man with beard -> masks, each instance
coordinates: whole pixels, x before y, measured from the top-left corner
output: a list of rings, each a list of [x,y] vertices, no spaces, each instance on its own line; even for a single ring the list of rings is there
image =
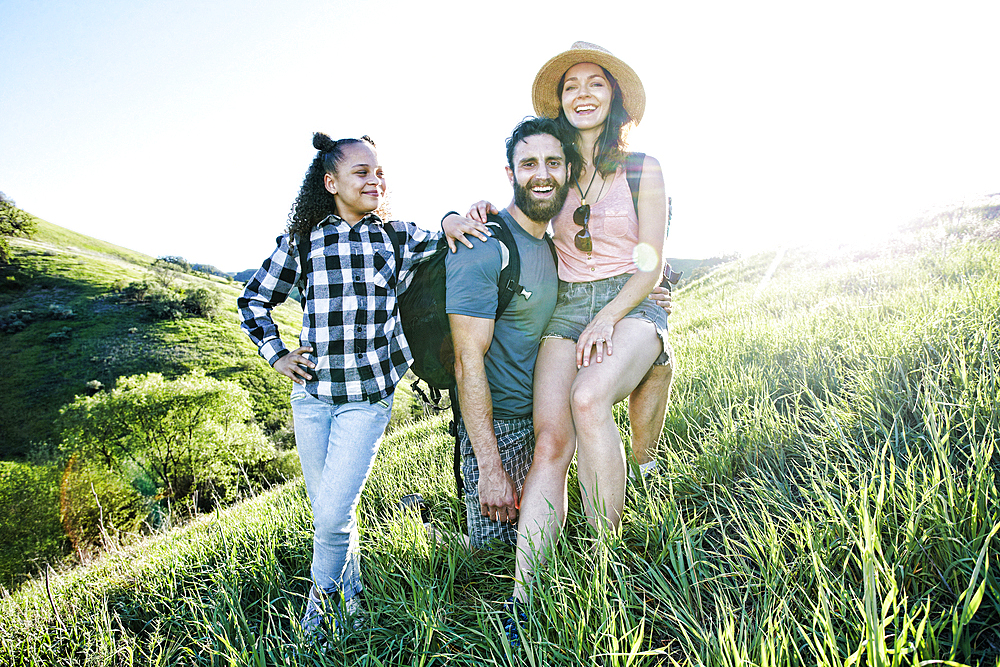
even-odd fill
[[[571,166],[578,159],[571,141],[565,140],[555,120],[532,117],[521,122],[507,141],[507,174],[515,193],[512,201],[499,215],[514,237],[520,259],[520,289],[497,320],[498,282],[506,250],[495,237],[448,255],[446,311],[449,316],[455,352],[455,369],[461,417],[457,426],[461,448],[469,540],[472,547],[486,547],[495,539],[515,546],[520,492],[533,456],[532,388],[535,360],[541,336],[555,307],[558,281],[554,254],[545,235],[549,220],[561,210],[569,187]]]

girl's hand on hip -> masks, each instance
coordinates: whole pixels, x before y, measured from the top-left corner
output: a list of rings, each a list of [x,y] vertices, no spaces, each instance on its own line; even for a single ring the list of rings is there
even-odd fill
[[[288,377],[297,384],[305,385],[306,381],[312,378],[312,374],[307,369],[316,369],[316,364],[303,355],[308,354],[313,354],[312,347],[303,346],[284,356],[279,359],[274,363],[273,368],[282,374]]]

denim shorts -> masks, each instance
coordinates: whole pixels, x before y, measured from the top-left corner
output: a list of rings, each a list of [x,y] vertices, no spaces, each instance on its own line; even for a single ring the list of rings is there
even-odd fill
[[[590,282],[570,283],[560,280],[556,307],[542,338],[564,338],[576,341],[590,322],[602,308],[614,299],[633,274],[622,274],[617,276]],[[663,350],[653,365],[664,365],[670,362],[671,350],[667,337],[668,329],[667,312],[648,297],[643,300],[624,317],[644,320],[653,324],[662,343]]]

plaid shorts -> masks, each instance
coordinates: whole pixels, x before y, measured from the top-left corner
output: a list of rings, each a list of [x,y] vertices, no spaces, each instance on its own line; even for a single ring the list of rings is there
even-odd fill
[[[499,540],[513,546],[517,540],[517,525],[491,520],[481,514],[478,490],[479,474],[478,463],[463,422],[460,418],[458,426],[464,483],[468,533],[471,545],[477,548],[487,547],[490,541]],[[531,465],[535,441],[532,417],[511,419],[494,419],[494,428],[502,464],[514,482],[516,490],[520,496],[525,478]]]

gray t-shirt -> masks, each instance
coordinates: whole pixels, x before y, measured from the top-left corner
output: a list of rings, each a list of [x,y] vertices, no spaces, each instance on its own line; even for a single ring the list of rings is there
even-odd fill
[[[495,323],[493,339],[485,358],[485,368],[491,392],[494,417],[504,419],[530,416],[532,412],[532,386],[534,366],[540,339],[555,307],[558,288],[557,271],[548,242],[529,235],[505,210],[500,212],[515,239],[520,259],[520,283],[530,295],[515,294],[500,319]],[[486,242],[475,241],[473,250],[463,246],[446,258],[447,278],[446,313],[494,320],[498,302],[498,285],[502,259],[502,246],[494,237]]]

